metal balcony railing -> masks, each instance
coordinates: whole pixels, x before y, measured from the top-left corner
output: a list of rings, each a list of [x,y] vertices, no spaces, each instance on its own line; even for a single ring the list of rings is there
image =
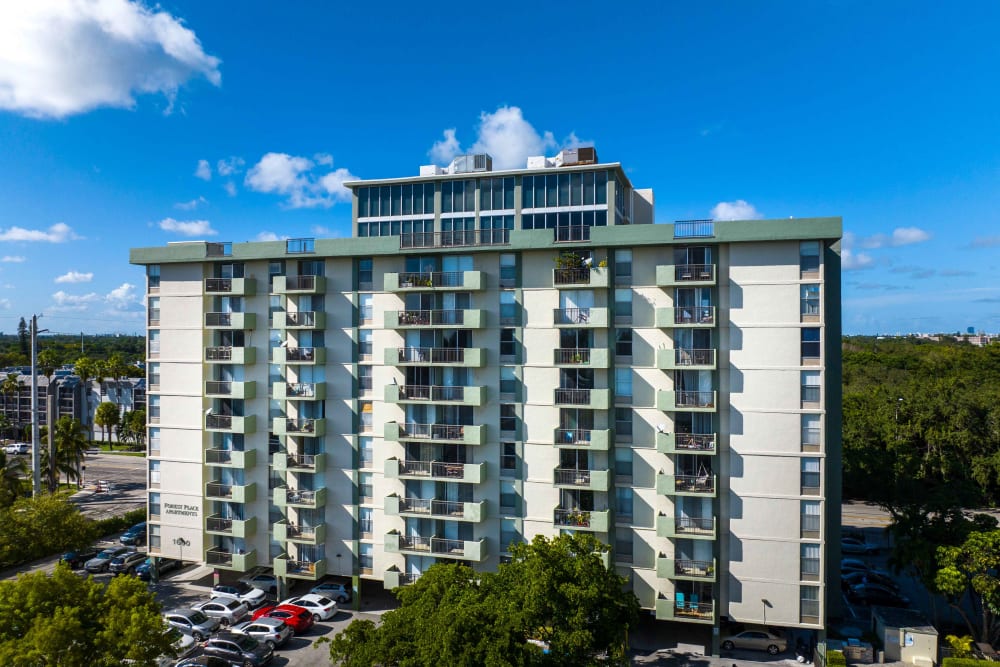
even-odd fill
[[[216,347],[210,347],[206,348],[206,360],[211,361],[231,361],[232,359],[233,348],[230,346],[218,346]]]
[[[233,450],[227,449],[210,449],[206,451],[206,463],[211,464],[231,464],[233,460]]]
[[[205,314],[205,320],[206,326],[232,326],[232,312],[209,312]]]
[[[232,291],[232,278],[208,278],[205,282],[205,286],[206,292],[219,293],[228,293]]]
[[[674,478],[675,491],[689,492],[710,493],[715,491],[715,477],[711,474],[703,474],[701,475],[676,475]]]
[[[464,464],[452,462],[426,461],[418,460],[406,460],[401,462],[400,467],[401,474],[408,475],[460,479],[464,476]]]
[[[591,482],[591,471],[587,470],[567,469],[556,468],[554,477],[555,479],[555,484],[560,485],[585,486],[589,486]]]
[[[206,485],[206,497],[213,498],[231,498],[233,494],[233,485],[213,482]]]
[[[398,287],[402,288],[415,287],[453,287],[458,288],[464,286],[464,272],[409,272],[398,274]]]
[[[233,523],[236,519],[224,517],[211,516],[206,519],[206,527],[208,531],[231,533],[233,532]]]
[[[226,551],[219,548],[211,548],[206,553],[206,562],[210,565],[215,565],[232,566],[234,553],[230,551]]]
[[[400,363],[410,362],[433,363],[463,363],[465,356],[465,348],[417,347],[405,347],[398,350],[398,359]]]
[[[715,361],[715,349],[694,349],[678,348],[674,350],[675,354],[675,364],[678,366],[693,366],[714,365]]]
[[[465,503],[462,501],[449,501],[432,499],[404,498],[401,503],[401,510],[406,512],[415,513],[422,513],[440,516],[464,516],[464,509]]]
[[[557,429],[555,434],[556,444],[565,445],[573,445],[588,446],[592,438],[592,431],[588,429],[564,429]]]
[[[463,440],[465,425],[438,424],[416,423],[403,423],[399,425],[400,427],[400,436],[408,438],[423,438],[439,440]]]
[[[675,266],[675,280],[680,282],[693,281],[711,281],[714,277],[714,272],[715,268],[713,264],[681,264]]]
[[[714,236],[714,220],[686,220],[684,221],[676,221],[674,224],[674,238],[709,238]]]
[[[431,548],[431,553],[436,554],[446,554],[456,556],[461,556],[465,554],[465,541],[463,540],[433,537],[430,544]]]
[[[554,242],[563,242],[586,241],[590,239],[591,226],[576,225],[574,226],[557,226],[554,230],[555,233],[554,238]]]
[[[313,454],[286,454],[286,466],[290,468],[315,468],[317,455]]]
[[[316,396],[316,383],[286,383],[286,398],[311,398]]]
[[[584,510],[571,510],[556,508],[554,516],[554,523],[559,526],[578,527],[589,527],[591,524],[591,512]]]
[[[286,525],[286,534],[288,538],[297,539],[305,539],[307,540],[316,538],[316,528],[312,526],[306,526],[299,524],[292,524],[290,523]]]
[[[675,532],[679,534],[681,533],[700,534],[711,534],[714,530],[715,521],[713,517],[677,517],[675,520]]]
[[[716,438],[715,434],[707,434],[675,433],[675,448],[679,449],[697,451],[711,451],[715,449],[715,444]]]
[[[286,433],[313,433],[316,428],[316,419],[286,419]]]
[[[589,404],[591,399],[591,389],[573,389],[561,388],[555,390],[555,405],[574,405]]]
[[[414,385],[402,385],[399,389],[399,398],[405,400],[422,400],[446,402],[457,401],[463,401],[465,396],[465,386]]]
[[[310,347],[286,347],[285,357],[286,361],[291,361],[310,362],[315,360],[315,352],[316,348]]]
[[[316,311],[295,311],[295,312],[285,312],[285,325],[291,327],[315,327],[317,319]]]
[[[557,285],[580,284],[590,284],[591,269],[586,267],[581,268],[563,268],[554,270],[554,283]]]
[[[410,233],[405,233],[400,236],[400,248],[454,247],[488,245],[504,245],[509,244],[509,230],[504,229],[494,230],[481,229],[483,230],[459,230],[442,232]]]
[[[309,275],[288,276],[285,283],[286,290],[310,290],[315,289],[316,281],[316,276]]]
[[[210,429],[231,429],[233,422],[233,415],[219,415],[209,414],[206,418],[206,427]]]
[[[559,348],[555,350],[555,364],[589,364],[591,352],[590,348]]]
[[[714,324],[715,309],[714,306],[675,306],[674,311],[674,324]]]
[[[590,308],[565,308],[554,310],[554,323],[558,325],[577,324],[585,324],[589,322],[590,318]]]
[[[714,407],[715,396],[715,392],[711,391],[678,391],[674,394],[677,407]]]
[[[400,326],[451,325],[460,325],[464,324],[464,310],[403,310],[397,311],[398,321]]]
[[[306,490],[289,488],[286,492],[286,496],[287,502],[292,503],[306,505],[315,505],[317,498],[317,491],[313,490]]]
[[[675,559],[674,564],[675,575],[684,576],[699,576],[706,577],[711,576],[714,572],[714,563],[710,561],[679,559]]]
[[[224,381],[206,381],[206,392],[209,394],[228,395],[232,395],[232,382]]]

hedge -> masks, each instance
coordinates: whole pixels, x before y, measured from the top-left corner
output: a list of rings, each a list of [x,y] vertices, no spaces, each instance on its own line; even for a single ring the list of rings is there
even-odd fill
[[[969,658],[945,657],[942,662],[942,667],[984,667],[993,666],[997,665],[993,661]]]
[[[146,521],[147,517],[146,508],[139,508],[128,512],[122,515],[96,521],[94,523],[98,535],[102,536],[122,531],[140,522]]]
[[[826,660],[827,667],[846,667],[847,663],[843,652],[836,650],[827,651]]]

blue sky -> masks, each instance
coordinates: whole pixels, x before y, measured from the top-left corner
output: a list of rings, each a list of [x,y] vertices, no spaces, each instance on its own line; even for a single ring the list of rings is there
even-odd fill
[[[577,142],[594,143],[602,160],[622,162],[636,186],[655,188],[657,221],[731,215],[772,217],[842,215],[845,229],[844,330],[853,333],[1000,329],[1000,148],[998,86],[1000,4],[993,3],[869,2],[558,2],[505,5],[482,3],[308,3],[167,1],[154,6],[120,0],[0,3],[0,331],[12,332],[19,317],[44,312],[43,325],[57,332],[142,332],[142,271],[127,264],[128,248],[188,239],[245,241],[257,238],[349,235],[350,210],[340,185],[345,179],[414,175],[420,166],[462,150],[485,147],[508,162]]]

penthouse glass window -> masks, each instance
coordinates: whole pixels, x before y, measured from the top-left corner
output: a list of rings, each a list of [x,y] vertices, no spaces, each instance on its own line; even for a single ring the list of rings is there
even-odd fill
[[[479,180],[480,206],[480,211],[499,210],[514,210],[514,177],[505,178],[484,178]]]
[[[819,271],[820,263],[820,245],[818,241],[804,241],[800,243],[800,271],[803,273],[814,273]]]
[[[366,187],[357,189],[358,218],[400,216],[434,214],[434,183],[411,183],[406,184]]]
[[[603,210],[590,210],[588,211],[574,211],[528,214],[522,215],[522,229],[565,229],[569,228],[578,229],[588,227],[600,227],[607,226],[607,212]],[[589,236],[580,239],[562,238],[558,240],[587,240]]]
[[[160,265],[156,264],[152,264],[147,267],[148,289],[152,290],[154,289],[158,289],[160,285]]]
[[[603,170],[598,171],[543,174],[522,177],[522,209],[577,206],[607,205],[607,172]]]
[[[485,244],[502,244],[509,243],[509,235],[514,226],[514,215],[480,216],[480,237],[479,242]]]
[[[373,262],[372,258],[362,258],[358,259],[357,268],[358,289],[364,290],[368,290],[372,289],[373,283]]]
[[[441,184],[441,213],[462,212],[475,212],[475,206],[476,180],[459,180],[457,181],[446,181]]]
[[[432,240],[428,239],[421,243],[419,235],[431,236],[434,228],[433,219],[419,220],[385,220],[377,222],[358,222],[358,237],[366,237],[403,236],[407,239],[411,239],[406,245],[410,246],[433,245]]]
[[[821,343],[820,329],[817,327],[806,327],[801,329],[801,355],[803,359],[817,359],[820,357]]]

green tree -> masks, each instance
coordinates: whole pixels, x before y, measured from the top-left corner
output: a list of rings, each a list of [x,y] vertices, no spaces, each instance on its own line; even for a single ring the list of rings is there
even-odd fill
[[[90,544],[98,537],[93,523],[82,515],[74,504],[61,497],[46,494],[38,497],[20,499],[7,508],[0,508],[0,554],[0,568],[16,565],[70,549],[84,547]]]
[[[403,666],[438,665],[598,665],[598,655],[606,651],[611,659],[600,664],[627,664],[627,630],[636,623],[639,606],[635,596],[624,588],[626,581],[603,565],[602,556],[609,549],[590,535],[563,535],[550,540],[538,535],[531,544],[513,545],[511,563],[501,564],[496,572],[477,572],[463,565],[434,564],[415,583],[397,590],[401,607],[385,614],[379,627],[368,621],[355,621],[331,641],[331,659],[347,667],[368,667],[384,663]],[[548,655],[530,640],[548,643]]]
[[[0,385],[0,393],[4,398],[4,409],[6,413],[13,412],[17,412],[16,408],[17,406],[18,395],[20,391],[21,383],[19,374],[13,372],[7,374]]]
[[[1000,569],[1000,529],[986,532],[973,531],[960,546],[943,546],[938,549],[938,562],[940,567],[935,578],[937,590],[947,596],[950,606],[958,612],[977,641],[991,643],[1000,638],[1000,581],[996,574]],[[971,605],[972,616],[966,610],[965,599]]]
[[[66,477],[67,483],[74,480],[79,482],[86,451],[88,447],[88,442],[81,423],[77,420],[65,415],[60,417],[55,426],[54,438],[60,469]]]
[[[30,354],[30,335],[29,328],[24,318],[21,317],[17,327],[17,336],[22,355],[27,356]]]
[[[119,441],[128,444],[131,449],[139,449],[145,442],[146,414],[144,410],[137,410],[128,412],[124,415],[118,428]]]
[[[62,363],[62,356],[59,351],[50,347],[47,347],[38,353],[38,366],[44,376],[50,380],[56,369],[60,367]]]
[[[0,612],[5,620],[0,629],[0,663],[14,667],[34,667],[40,665],[57,665],[65,667],[115,666],[128,663],[140,666],[154,666],[160,654],[173,655],[170,635],[165,632],[160,605],[143,583],[134,577],[117,577],[106,586],[89,578],[79,578],[64,565],[59,565],[51,576],[43,572],[23,574],[14,581],[0,582]]]
[[[89,407],[91,388],[91,381],[98,376],[99,370],[97,362],[88,356],[80,356],[74,364],[74,373],[79,377],[84,388],[84,403]]]
[[[22,496],[25,486],[24,477],[29,471],[23,458],[7,456],[4,452],[0,450],[0,508],[8,507],[18,498]]]
[[[94,420],[95,424],[101,428],[105,440],[108,441],[108,436],[111,431],[120,421],[120,414],[118,406],[114,403],[110,402],[102,402],[96,410]]]

